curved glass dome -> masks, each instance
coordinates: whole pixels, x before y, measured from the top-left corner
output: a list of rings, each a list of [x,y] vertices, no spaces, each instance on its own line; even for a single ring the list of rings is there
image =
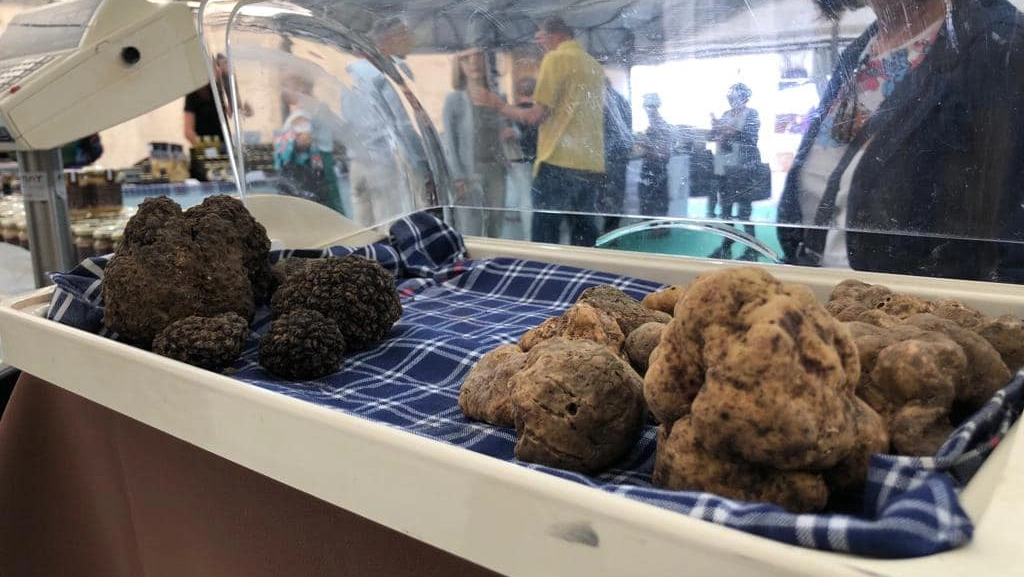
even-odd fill
[[[310,0],[251,2],[208,0],[200,8],[201,34],[211,60],[211,78],[223,87],[223,113],[242,195],[289,195],[320,203],[363,227],[376,227],[414,211],[432,209],[465,235],[701,256],[1015,282],[1024,276],[1024,249],[1019,248],[1024,217],[1018,183],[1024,174],[1024,121],[1016,7],[1000,0],[925,0],[917,14],[882,10],[881,22],[871,8],[822,0],[608,0],[434,1]],[[992,23],[985,32],[967,24],[979,18]]]

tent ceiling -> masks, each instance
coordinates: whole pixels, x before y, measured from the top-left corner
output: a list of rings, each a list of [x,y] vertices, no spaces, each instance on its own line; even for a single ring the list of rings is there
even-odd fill
[[[611,62],[649,63],[684,57],[799,48],[830,42],[835,31],[841,41],[857,36],[872,18],[866,9],[844,19],[834,31],[830,22],[819,17],[811,0],[447,0],[408,0],[390,3],[377,0],[297,0],[289,4],[301,7],[315,18],[278,15],[278,29],[297,36],[329,38],[343,46],[347,41],[338,35],[338,30],[363,36],[377,18],[400,15],[409,23],[416,36],[417,51],[448,52],[479,45],[510,49],[532,47],[532,37],[540,21],[549,16],[560,15],[577,31],[577,37],[597,58]]]
[[[402,8],[423,46],[446,48],[461,48],[474,44],[505,46],[529,46],[538,23],[550,15],[561,15],[578,31],[578,35],[589,51],[599,57],[615,59],[631,56],[633,62],[656,61],[684,56],[703,56],[722,49],[734,50],[746,43],[762,51],[780,43],[792,46],[794,42],[827,41],[832,37],[831,23],[819,16],[811,0],[454,0],[442,5],[430,0],[402,2]],[[846,38],[858,35],[866,25],[863,15],[840,22],[840,36]],[[345,7],[329,0],[309,0],[326,6]],[[705,50],[701,43],[711,44]]]

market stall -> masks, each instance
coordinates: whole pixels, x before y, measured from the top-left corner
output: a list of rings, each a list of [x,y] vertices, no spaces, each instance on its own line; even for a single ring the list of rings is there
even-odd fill
[[[118,244],[53,277],[55,286],[4,300],[0,307],[1,358],[25,371],[0,427],[0,470],[16,464],[22,474],[0,476],[0,499],[15,516],[0,538],[0,573],[106,575],[261,574],[624,575],[647,572],[769,576],[1015,574],[1024,460],[1021,429],[1024,291],[1016,284],[885,272],[655,255],[641,248],[578,246],[575,229],[620,216],[627,231],[653,243],[695,228],[742,240],[739,221],[518,204],[472,196],[471,179],[453,177],[451,139],[424,112],[417,90],[437,79],[415,77],[368,22],[421,17],[428,5],[413,2],[397,13],[369,2],[344,4],[347,12],[325,13],[322,3],[211,4],[200,10],[208,51],[229,54],[231,93],[281,103],[281,109],[226,119],[240,200],[217,194],[191,207],[168,195],[141,203]],[[952,230],[926,231],[918,220],[884,231],[814,220],[781,225],[783,231],[890,241],[877,262],[934,245],[908,272],[974,271],[998,248],[1002,268],[1019,239],[978,226],[980,209],[967,211]],[[248,133],[280,116],[274,144],[282,194],[258,194],[247,169]],[[516,217],[567,230],[546,242],[504,240],[483,235],[487,221]],[[346,190],[326,168],[339,143],[353,160]],[[621,5],[623,18],[659,23],[662,2]],[[560,7],[579,23],[600,11],[586,3]],[[345,218],[332,204],[347,193],[362,211]],[[373,106],[368,86],[393,95],[397,106]],[[475,408],[464,398],[483,381],[486,394]],[[514,11],[498,30],[518,38]],[[628,340],[653,323],[657,338]],[[974,248],[972,261],[954,258],[962,246]],[[500,365],[502,354],[523,366]]]
[[[972,540],[949,551],[902,560],[873,559],[862,554],[850,556],[779,543],[615,493],[589,487],[574,478],[500,459],[445,442],[445,416],[455,405],[446,375],[437,384],[452,407],[422,420],[411,412],[408,430],[334,406],[326,399],[363,390],[357,385],[292,384],[259,376],[250,368],[230,377],[192,367],[39,316],[52,298],[49,290],[7,302],[3,310],[5,355],[25,370],[114,411],[94,406],[77,418],[109,423],[97,431],[96,448],[114,439],[119,446],[112,482],[128,483],[135,538],[146,544],[136,555],[171,574],[193,563],[224,563],[225,551],[189,545],[199,536],[192,528],[204,524],[187,511],[205,511],[213,528],[222,526],[238,499],[259,477],[225,472],[226,463],[196,454],[135,420],[295,489],[472,562],[507,575],[585,574],[618,575],[631,570],[640,558],[652,570],[669,571],[679,566],[681,554],[690,570],[742,575],[856,574],[925,575],[936,571],[1005,574],[1016,566],[1011,543],[1019,516],[1012,511],[1020,458],[1020,427],[1011,428],[975,477],[958,496],[975,529]],[[615,279],[645,279],[636,288],[682,283],[709,269],[708,264],[675,257],[649,257],[637,262],[613,251],[577,249],[569,251],[513,242],[469,238],[465,247],[471,263],[503,265],[584,268],[583,285]],[[857,278],[927,297],[954,297],[969,305],[996,312],[1020,311],[1020,291],[1015,287],[861,274]],[[196,486],[196,501],[156,501],[151,480],[167,478],[155,468],[166,451],[189,464],[177,472],[184,487]],[[771,272],[786,281],[807,284],[822,296],[847,274],[807,274],[799,269],[773,268]],[[431,288],[409,301],[400,333],[407,333],[440,304]],[[275,215],[295,216],[295,205],[282,212],[270,196],[253,208],[275,237]],[[375,370],[364,374],[372,355],[351,357],[348,376],[373,388]],[[282,514],[293,531],[307,535],[300,507],[286,510],[261,505],[262,515]],[[331,540],[311,562],[341,562],[334,547],[348,550],[347,537]],[[476,308],[470,299],[495,297],[458,287],[460,274],[452,285],[464,307]],[[354,247],[379,240],[378,234],[362,232],[338,240]],[[25,396],[67,395],[37,381],[23,381],[40,388]],[[77,414],[85,400],[47,400],[36,412],[71,402]],[[25,442],[16,421],[5,425],[6,440]],[[168,526],[162,512],[173,506],[183,517]],[[52,362],[47,342],[60,341],[60,363]],[[260,551],[268,559],[290,558],[296,548],[282,552]],[[95,512],[110,520],[115,503],[107,501]],[[442,567],[455,560],[433,556],[428,567]],[[17,396],[12,402],[14,414],[27,409]],[[455,363],[459,375],[469,368],[465,361]],[[170,491],[177,499],[192,499],[176,489]],[[488,284],[487,275],[476,278],[482,290]],[[75,482],[76,475],[64,475],[62,483]],[[167,555],[181,546],[190,553]],[[93,495],[98,486],[78,489]],[[480,331],[488,324],[469,321]],[[40,465],[58,460],[41,456]],[[31,538],[32,532],[19,531],[20,538]]]

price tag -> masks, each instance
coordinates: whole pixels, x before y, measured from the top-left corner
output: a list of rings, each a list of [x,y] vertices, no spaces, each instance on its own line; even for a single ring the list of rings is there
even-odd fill
[[[21,190],[25,201],[45,201],[50,199],[49,195],[48,184],[45,172],[39,171],[29,171],[21,173]],[[57,198],[67,199],[67,190],[63,176],[56,173],[53,177],[56,183],[54,192]]]
[[[22,173],[20,177],[21,189],[24,200],[28,201],[37,200],[48,200],[48,188],[47,184],[46,173],[41,171],[27,171]]]

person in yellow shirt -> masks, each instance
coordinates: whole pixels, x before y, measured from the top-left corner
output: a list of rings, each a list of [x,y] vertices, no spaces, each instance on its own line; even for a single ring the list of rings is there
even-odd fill
[[[594,247],[598,234],[595,218],[589,214],[569,214],[574,213],[593,213],[605,168],[603,133],[605,76],[600,64],[575,41],[573,30],[560,17],[552,17],[545,20],[535,35],[535,41],[544,52],[533,97],[534,105],[525,109],[508,103],[492,92],[480,89],[470,96],[479,105],[492,107],[515,122],[538,125],[537,157],[534,166],[534,180],[531,192],[533,205],[532,240],[539,242],[558,243],[562,221],[567,220],[570,226],[570,242],[575,245]]]

